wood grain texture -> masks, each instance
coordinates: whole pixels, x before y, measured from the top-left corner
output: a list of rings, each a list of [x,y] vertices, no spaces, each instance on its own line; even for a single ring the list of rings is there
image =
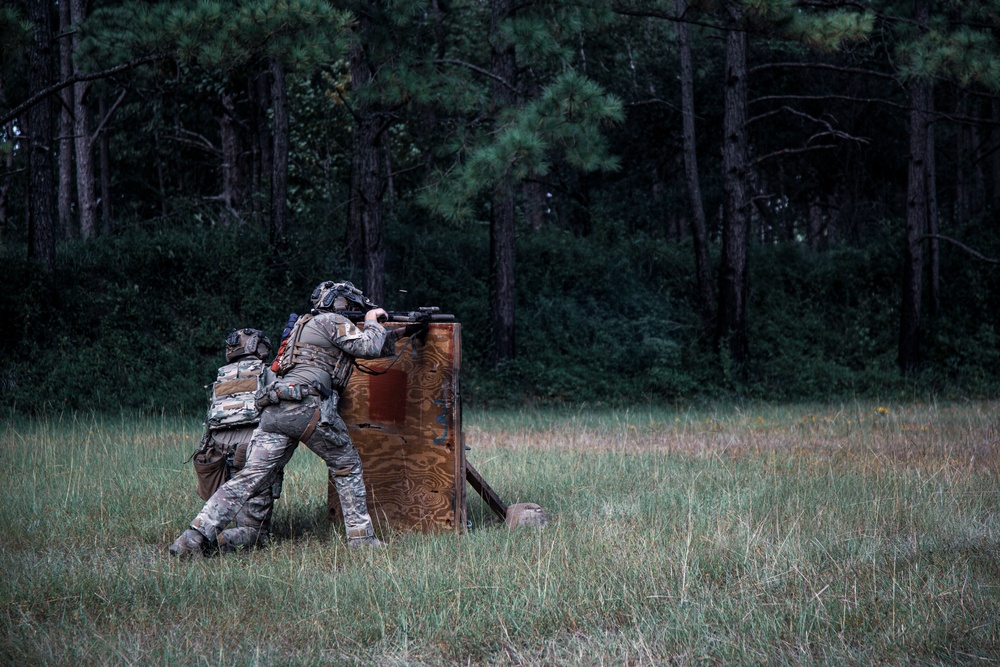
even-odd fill
[[[370,512],[377,527],[427,531],[464,531],[466,522],[465,491],[465,453],[461,430],[461,407],[459,380],[461,360],[460,324],[436,323],[430,326],[425,341],[408,344],[406,339],[397,343],[396,358],[360,361],[364,368],[379,374],[372,375],[356,370],[342,396],[340,411],[362,460]],[[339,500],[331,483],[328,493],[330,519],[339,516]]]

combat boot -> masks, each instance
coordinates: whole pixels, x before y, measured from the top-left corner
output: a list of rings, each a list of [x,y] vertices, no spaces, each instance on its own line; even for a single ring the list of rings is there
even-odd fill
[[[191,528],[189,528],[171,544],[168,550],[171,555],[175,557],[184,559],[191,558],[199,558],[205,556],[206,539],[201,533]]]

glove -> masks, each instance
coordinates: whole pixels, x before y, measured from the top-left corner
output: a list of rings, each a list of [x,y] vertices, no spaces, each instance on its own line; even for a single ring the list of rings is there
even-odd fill
[[[268,406],[277,403],[279,400],[276,392],[272,390],[270,391],[266,391],[259,395],[255,400],[255,405],[258,411],[262,410]]]

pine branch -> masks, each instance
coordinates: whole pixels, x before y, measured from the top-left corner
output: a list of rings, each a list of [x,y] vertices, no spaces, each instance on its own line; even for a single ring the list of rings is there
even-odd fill
[[[845,95],[770,95],[756,98],[748,101],[747,105],[765,101],[781,101],[785,100],[812,101],[840,100],[845,101],[863,103],[878,103],[883,104],[906,111],[910,110],[909,106],[889,101],[882,98],[863,98]]]
[[[795,9],[806,8],[833,10],[844,9],[846,8],[855,9],[862,12],[868,12],[873,14],[881,21],[887,23],[906,23],[912,25],[920,25],[917,21],[905,17],[889,15],[876,10],[872,7],[861,3],[848,0],[837,0],[833,2],[826,2],[810,0],[796,0],[792,5]]]
[[[774,63],[768,63],[752,67],[748,70],[748,74],[752,74],[770,69],[785,68],[822,69],[840,72],[841,73],[866,75],[899,82],[897,78],[894,74],[861,68],[846,67],[825,63],[778,62]]]
[[[221,149],[217,148],[210,140],[203,135],[183,128],[178,128],[177,132],[180,133],[176,136],[168,136],[167,138],[174,141],[202,149],[208,152],[216,154],[221,154]]]
[[[509,90],[517,96],[518,90],[507,81],[501,77],[489,71],[468,62],[456,59],[434,59],[433,64],[451,64],[463,66],[482,75],[492,79],[502,84]]]
[[[815,0],[798,0],[792,4],[794,8],[802,8],[807,7],[812,8],[833,10],[847,8],[857,9],[860,11],[871,11],[871,8],[861,3],[850,0],[837,0],[830,2],[826,2]]]
[[[46,88],[33,95],[0,118],[0,125],[5,125],[8,121],[12,120],[47,97],[79,82],[91,81],[109,77],[122,72],[147,64],[166,59],[170,56],[164,54],[153,54],[111,68],[91,73],[79,73]]]
[[[354,110],[352,106],[343,94],[339,89],[335,89],[335,93],[347,110],[354,120],[356,122],[360,122],[361,118],[359,114]]]
[[[986,262],[996,264],[1000,264],[1000,259],[996,259],[987,257],[969,247],[953,238],[937,234],[927,234],[919,237],[920,241],[928,239],[940,240],[948,242],[958,247],[974,257]]]
[[[729,26],[699,21],[676,15],[671,13],[653,9],[631,9],[624,6],[620,0],[615,0],[612,5],[612,11],[620,15],[644,18],[658,18],[674,22],[682,22],[691,25],[696,25],[722,31],[730,31],[736,28]]]
[[[824,136],[834,136],[840,138],[867,144],[870,140],[863,137],[857,137],[841,130],[835,129],[829,122],[825,120],[787,106],[783,106],[778,109],[753,117],[747,120],[746,125],[747,126],[757,121],[784,111],[800,117],[820,125],[826,128],[827,132],[817,134],[810,137],[810,141],[816,138]]]
[[[836,144],[820,144],[822,145],[799,147],[801,148],[791,148],[783,149],[769,153],[754,159],[751,165],[756,166],[770,159],[786,155],[799,154],[816,150],[831,149],[840,147]]]
[[[803,101],[816,101],[837,100],[860,103],[874,103],[883,104],[906,112],[913,111],[912,107],[881,98],[864,98],[842,95],[769,95],[748,100],[748,105],[766,101],[782,101],[786,100]],[[964,116],[933,110],[928,113],[940,120],[947,120],[959,124],[1000,127],[1000,120]],[[772,111],[751,118],[748,123],[764,118],[777,112]]]
[[[674,104],[658,98],[650,98],[650,99],[634,102],[627,103],[623,106],[627,108],[632,108],[656,104],[663,105],[676,110],[678,107]]]
[[[128,93],[129,88],[125,87],[121,92],[118,98],[102,119],[90,138],[90,143],[93,144],[104,130],[109,120],[119,107]]]

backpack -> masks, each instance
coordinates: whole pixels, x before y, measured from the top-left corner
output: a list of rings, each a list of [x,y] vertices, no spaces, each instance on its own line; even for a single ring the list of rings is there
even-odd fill
[[[213,429],[255,424],[259,421],[260,412],[256,406],[256,398],[263,392],[265,364],[259,359],[250,357],[226,365],[218,369],[218,376],[212,387],[212,396],[207,418],[208,428]]]

